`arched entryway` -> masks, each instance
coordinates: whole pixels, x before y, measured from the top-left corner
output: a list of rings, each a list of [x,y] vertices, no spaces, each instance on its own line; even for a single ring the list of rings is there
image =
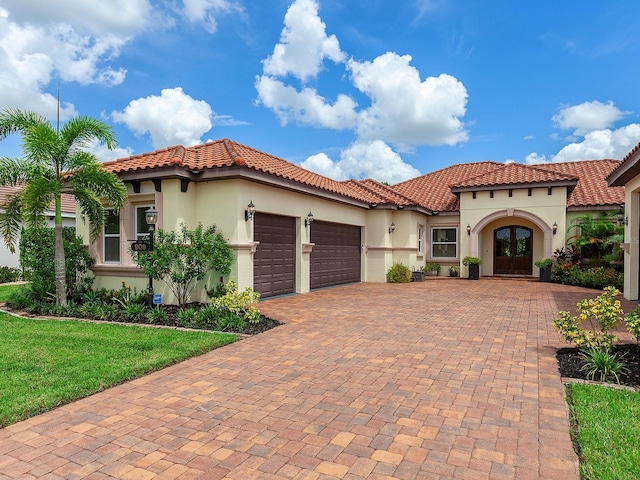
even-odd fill
[[[493,237],[494,249],[494,266],[493,271],[495,275],[531,275],[533,263],[533,230],[527,227],[518,225],[509,225],[495,229]]]

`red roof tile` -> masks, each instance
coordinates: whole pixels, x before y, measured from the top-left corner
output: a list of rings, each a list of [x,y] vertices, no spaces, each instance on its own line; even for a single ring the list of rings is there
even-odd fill
[[[454,189],[476,188],[491,187],[499,187],[523,185],[528,185],[540,183],[561,182],[577,182],[577,177],[537,166],[526,165],[515,163],[502,164],[503,165],[488,172],[472,177],[459,180],[450,186]]]
[[[61,211],[64,213],[71,213],[75,214],[76,208],[75,197],[72,195],[63,193],[61,197]],[[4,205],[6,201],[8,196],[12,195],[21,190],[21,187],[5,186],[0,186],[0,205]],[[55,208],[53,204],[49,206],[49,211],[54,212]]]
[[[499,162],[485,162],[461,164],[450,166],[392,186],[395,191],[413,200],[424,207],[438,212],[454,212],[459,210],[459,201],[457,196],[451,192],[450,185],[462,180],[484,174],[503,166]]]

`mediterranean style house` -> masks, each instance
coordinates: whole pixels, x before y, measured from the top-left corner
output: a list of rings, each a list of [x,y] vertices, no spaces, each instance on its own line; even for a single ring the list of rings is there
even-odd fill
[[[624,297],[630,300],[640,299],[640,251],[639,247],[640,237],[640,143],[630,151],[619,165],[607,177],[608,185],[617,188],[624,187],[625,197],[625,214],[624,218],[625,232],[625,237],[623,248],[625,252],[624,259]]]
[[[572,220],[581,215],[618,210],[625,201],[624,185],[607,185],[607,175],[620,169],[621,161],[602,160],[534,165],[490,162],[458,164],[391,186],[372,180],[336,181],[304,169],[292,163],[225,138],[193,147],[176,146],[105,163],[105,167],[119,176],[128,187],[128,201],[118,214],[109,212],[102,236],[91,244],[87,226],[77,220],[76,226],[97,262],[93,269],[97,287],[117,288],[123,281],[144,289],[145,277],[132,261],[128,245],[148,233],[144,212],[152,206],[160,213],[156,228],[169,229],[216,224],[237,256],[231,275],[241,289],[251,286],[264,297],[307,292],[313,289],[354,282],[385,282],[387,270],[398,261],[416,270],[431,261],[442,265],[441,275],[447,275],[447,266],[459,266],[463,277],[467,272],[461,261],[466,255],[482,258],[481,276],[515,275],[537,277],[534,261],[551,256],[554,250],[565,246]],[[165,304],[173,301],[160,281],[155,292],[163,294]],[[202,286],[215,284],[221,279],[214,271]]]

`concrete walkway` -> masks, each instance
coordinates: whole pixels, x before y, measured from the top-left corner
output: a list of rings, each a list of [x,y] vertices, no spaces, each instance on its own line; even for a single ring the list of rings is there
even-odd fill
[[[81,479],[164,479],[388,479],[578,479],[577,460],[571,445],[566,403],[554,353],[561,343],[551,324],[560,309],[574,310],[577,301],[598,291],[527,281],[484,279],[479,281],[436,279],[404,285],[358,284],[262,302],[262,313],[284,321],[285,325],[1,430],[0,435],[0,478]]]

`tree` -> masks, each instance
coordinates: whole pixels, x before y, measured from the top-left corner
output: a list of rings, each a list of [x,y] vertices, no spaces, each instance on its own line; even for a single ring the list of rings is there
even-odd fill
[[[8,247],[14,253],[22,222],[33,229],[45,225],[44,214],[53,203],[55,214],[54,226],[55,232],[55,277],[56,303],[67,305],[67,296],[61,208],[61,194],[66,193],[74,195],[81,212],[89,220],[91,240],[95,239],[101,231],[105,216],[104,207],[105,203],[116,210],[120,210],[126,199],[126,188],[120,179],[114,174],[105,170],[99,160],[87,148],[97,140],[102,142],[110,149],[116,147],[115,134],[110,126],[94,118],[82,116],[71,119],[60,128],[54,128],[49,120],[37,113],[15,109],[5,109],[0,112],[0,141],[15,133],[21,134],[23,158],[0,157],[0,184],[20,187],[17,192],[7,198],[4,208],[4,213],[0,215],[0,231]]]
[[[188,230],[183,224],[178,231],[165,231],[160,229],[154,234],[153,251],[149,252],[132,252],[132,257],[135,263],[143,270],[145,274],[157,280],[163,280],[175,296],[180,306],[185,305],[189,300],[199,281],[204,279],[208,271],[214,270],[223,275],[229,274],[234,258],[233,253],[221,233],[217,232],[215,224],[205,229],[200,223],[194,230]]]
[[[624,228],[616,224],[615,217],[607,214],[603,212],[601,216],[595,218],[592,214],[587,214],[575,218],[570,228],[574,228],[577,233],[569,239],[569,242],[577,247],[580,253],[581,258],[587,258],[591,261],[591,266],[601,266],[619,258],[621,254],[619,243],[623,242],[624,234]]]

